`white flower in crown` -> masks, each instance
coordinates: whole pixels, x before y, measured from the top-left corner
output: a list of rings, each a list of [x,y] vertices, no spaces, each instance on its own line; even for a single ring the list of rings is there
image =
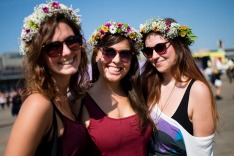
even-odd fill
[[[184,25],[182,26],[179,24],[175,22],[171,22],[158,18],[154,18],[145,22],[145,24],[140,24],[140,28],[139,31],[142,35],[147,34],[151,32],[160,32],[164,37],[169,39],[173,39],[177,37],[181,37],[186,38],[188,45],[190,45],[198,38],[192,33],[191,29]]]
[[[79,9],[74,10],[71,8],[69,8],[63,4],[59,4],[59,3],[55,1],[52,1],[47,4],[40,4],[40,5],[35,7],[33,13],[24,19],[24,22],[21,34],[20,43],[20,48],[19,53],[23,55],[25,55],[28,51],[29,49],[28,44],[32,39],[38,31],[42,23],[50,17],[56,14],[64,14],[64,16],[73,21],[78,25],[80,25],[81,20],[80,15],[75,14],[80,11],[79,10]]]
[[[137,30],[132,27],[131,28],[128,24],[124,24],[120,22],[108,21],[110,22],[107,22],[102,25],[96,30],[92,33],[91,37],[89,40],[90,45],[93,46],[97,45],[103,38],[104,37],[109,34],[117,34],[122,35],[126,37],[132,39],[130,40],[134,41],[135,47],[138,52],[143,48],[142,45],[142,39],[141,41],[142,36]]]

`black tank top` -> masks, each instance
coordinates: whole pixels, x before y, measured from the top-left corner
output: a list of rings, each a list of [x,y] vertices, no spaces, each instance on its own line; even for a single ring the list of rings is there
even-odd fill
[[[192,84],[196,81],[193,79],[192,79],[188,86],[182,99],[179,105],[179,106],[176,111],[172,117],[175,120],[183,126],[186,131],[192,135],[193,135],[193,126],[189,119],[188,114],[188,108],[189,96]]]

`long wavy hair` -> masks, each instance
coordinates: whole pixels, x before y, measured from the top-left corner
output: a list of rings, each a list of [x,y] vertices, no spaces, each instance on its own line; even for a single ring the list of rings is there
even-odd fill
[[[72,21],[68,19],[62,14],[58,14],[51,17],[41,25],[37,34],[35,35],[30,43],[28,43],[29,47],[29,51],[27,53],[24,57],[22,67],[23,65],[24,81],[24,88],[22,92],[22,99],[25,100],[30,94],[35,93],[39,93],[45,96],[54,101],[56,101],[61,104],[61,101],[59,97],[61,93],[51,74],[50,70],[45,63],[43,56],[44,51],[42,49],[43,45],[51,42],[56,27],[58,26],[59,22],[63,22],[69,25],[72,29],[75,35],[82,35],[82,31],[80,26],[76,24]],[[85,81],[89,80],[88,67],[87,65],[88,61],[85,45],[83,43],[81,50],[81,61],[77,72],[71,76],[68,89],[72,96],[76,99],[80,98],[84,94],[86,90]],[[83,39],[82,39],[85,44],[84,37]]]
[[[172,39],[168,39],[172,46],[174,47],[176,55],[176,59],[174,64],[172,65],[171,72],[174,78],[177,82],[183,82],[182,78],[184,75],[188,79],[184,81],[187,82],[193,79],[201,81],[208,87],[210,93],[210,97],[212,102],[212,111],[213,119],[216,128],[216,126],[218,115],[214,98],[210,85],[207,80],[201,72],[199,68],[197,66],[193,57],[192,58],[192,53],[190,49],[186,40],[186,39],[179,37]],[[160,97],[161,93],[160,88],[163,81],[163,77],[161,73],[157,71],[157,69],[147,60],[143,66],[142,69],[141,79],[142,83],[142,87],[143,93],[148,105],[153,104],[151,108],[153,108],[154,105],[159,102]],[[153,32],[149,32],[149,33],[144,35],[143,38],[143,43],[145,43],[146,38],[151,35],[156,34],[161,35],[163,34]],[[165,20],[176,22],[175,20],[170,18],[166,18]]]
[[[131,65],[129,70],[127,74],[122,78],[120,82],[121,86],[128,96],[129,100],[130,100],[131,106],[135,112],[139,115],[140,129],[144,131],[149,123],[153,129],[154,125],[149,115],[147,106],[140,88],[140,75],[138,58],[136,54],[137,52],[132,41],[124,36],[120,35],[108,35],[103,38],[101,42],[95,46],[94,45],[91,59],[92,73],[92,82],[96,82],[98,79],[100,75],[96,60],[97,54],[100,48],[104,46],[111,46],[120,42],[124,40],[127,40],[130,46],[130,49],[134,54],[131,59]]]

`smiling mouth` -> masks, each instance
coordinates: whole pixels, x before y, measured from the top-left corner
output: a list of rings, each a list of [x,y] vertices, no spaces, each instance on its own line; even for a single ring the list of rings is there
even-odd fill
[[[123,69],[120,67],[109,67],[109,70],[113,72],[119,72]]]
[[[61,65],[67,65],[72,63],[74,59],[74,58],[71,59],[66,61],[60,62]]]

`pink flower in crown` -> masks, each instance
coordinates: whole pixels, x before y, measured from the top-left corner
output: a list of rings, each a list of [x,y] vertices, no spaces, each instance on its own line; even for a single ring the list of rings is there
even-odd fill
[[[167,27],[168,26],[169,27],[171,23],[170,21],[166,21],[165,23]]]
[[[30,29],[25,29],[26,34],[30,33]]]
[[[111,23],[106,23],[105,26],[109,28],[111,25]]]
[[[168,28],[165,30],[167,34],[170,30],[171,21],[170,23],[170,21],[166,21],[165,23],[167,27]]]
[[[102,30],[100,30],[101,37],[102,39],[105,35],[105,32]]]
[[[43,11],[46,13],[49,13],[49,8],[47,7],[43,7]]]
[[[60,9],[59,3],[57,2],[52,2],[52,7],[56,9]]]
[[[123,24],[121,23],[117,23],[118,27],[121,28],[122,28]]]
[[[127,29],[128,32],[131,32],[132,31],[130,26],[128,26]]]

